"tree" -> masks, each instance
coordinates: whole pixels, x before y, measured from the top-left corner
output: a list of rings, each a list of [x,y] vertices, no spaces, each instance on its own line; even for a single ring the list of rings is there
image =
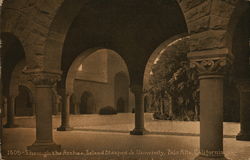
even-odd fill
[[[152,69],[152,73],[149,79],[149,83],[150,87],[149,91],[154,98],[158,114],[162,115],[166,115],[166,119],[185,119],[183,120],[197,119],[198,115],[198,106],[199,102],[198,91],[198,80],[196,71],[189,67],[189,63],[187,58],[187,54],[189,50],[188,38],[182,38],[166,48],[163,53],[159,55],[157,63],[153,65]],[[163,102],[167,101],[167,103]]]

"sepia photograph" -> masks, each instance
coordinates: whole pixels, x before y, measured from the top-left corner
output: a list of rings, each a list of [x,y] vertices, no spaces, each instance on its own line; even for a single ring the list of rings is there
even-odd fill
[[[0,160],[250,160],[250,0],[0,0],[0,108]]]

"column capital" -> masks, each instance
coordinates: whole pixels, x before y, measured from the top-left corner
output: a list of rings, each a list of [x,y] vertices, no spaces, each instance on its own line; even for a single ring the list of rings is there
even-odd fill
[[[64,94],[65,97],[69,97],[73,94],[71,92],[65,91]]]
[[[28,80],[35,84],[37,86],[52,86],[58,81],[61,79],[61,73],[59,72],[55,72],[41,71],[27,70],[23,70],[24,73],[28,75]]]
[[[72,95],[74,93],[70,91],[64,88],[65,89],[62,89],[60,93],[62,93],[63,98],[64,97],[68,97]]]
[[[250,79],[241,79],[237,80],[237,87],[240,92],[250,92]]]
[[[200,76],[211,76],[209,77],[218,76],[222,76],[226,73],[228,69],[231,65],[231,60],[227,57],[212,57],[208,58],[202,58],[198,59],[194,58],[195,59],[190,59],[190,66],[191,68],[195,68],[198,72]]]

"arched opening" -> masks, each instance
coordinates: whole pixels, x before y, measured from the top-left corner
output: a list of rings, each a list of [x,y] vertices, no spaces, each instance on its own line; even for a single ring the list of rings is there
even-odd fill
[[[122,72],[115,74],[114,87],[115,91],[114,96],[115,94],[115,100],[116,108],[118,113],[123,113],[128,111],[129,93],[129,80],[126,74]]]
[[[10,33],[1,33],[1,41],[2,45],[1,50],[1,76],[2,74],[1,78],[3,85],[3,93],[5,96],[9,96],[10,86],[11,79],[12,73],[16,65],[23,59],[25,59],[25,52],[23,47],[21,43],[18,38],[14,35]]]
[[[126,110],[126,104],[125,100],[121,97],[117,100],[117,112],[120,113],[124,113]]]
[[[198,93],[198,80],[197,73],[189,66],[189,62],[187,56],[189,52],[189,38],[186,34],[182,34],[173,37],[167,40],[163,43],[154,51],[149,59],[147,64],[145,68],[144,77],[144,87],[146,94],[144,98],[144,109],[148,109],[150,105],[150,109],[154,114],[154,118],[158,119],[185,120],[196,120],[198,116],[197,110],[196,100],[199,100]]]
[[[224,89],[224,97],[225,101],[224,106],[224,121],[228,121],[239,122],[240,120],[240,116],[242,115],[240,112],[240,106],[241,106],[240,102],[243,97],[241,96],[242,92],[242,89],[240,89],[240,84],[242,80],[250,80],[250,46],[249,48],[250,42],[250,9],[247,10],[243,9],[243,10],[239,12],[244,12],[239,15],[238,15],[237,19],[238,20],[234,19],[234,28],[232,29],[233,26],[229,26],[229,31],[231,31],[231,41],[229,46],[228,46],[230,50],[234,56],[232,67],[226,78]],[[234,17],[236,13],[235,13],[232,19],[232,21]],[[249,86],[245,86],[246,89]]]
[[[96,109],[95,113],[99,112],[101,108],[109,106],[116,109],[118,103],[118,99],[122,98],[124,102],[120,101],[118,105],[123,105],[121,112],[128,112],[129,100],[129,75],[127,65],[119,54],[112,50],[106,49],[94,48],[81,53],[73,62],[68,70],[64,76],[63,74],[63,79],[62,83],[65,83],[65,87],[67,92],[74,93],[71,98],[70,113],[76,113],[81,112],[77,110],[81,98],[82,90],[87,90],[93,94],[95,98],[96,103],[95,104]]]
[[[96,104],[94,96],[91,92],[85,91],[86,92],[82,92],[84,93],[82,94],[80,103],[79,108],[80,114],[92,114],[96,112]]]
[[[57,58],[53,57],[55,59],[59,59],[60,64],[48,62],[52,68],[56,68],[59,66],[62,71],[68,75],[64,75],[65,77],[75,77],[73,76],[68,76],[71,70],[70,68],[82,51],[86,51],[95,47],[106,48],[114,50],[122,57],[128,66],[130,77],[129,76],[130,86],[143,86],[143,74],[147,60],[155,48],[166,39],[180,33],[188,33],[184,15],[177,1],[148,0],[130,1],[116,1],[112,0],[103,2],[101,1],[96,2],[91,0],[86,6],[85,3],[80,2],[75,6],[68,1],[65,1],[55,17],[54,23],[52,23],[50,32],[46,44],[47,53],[49,58],[56,52]],[[67,85],[74,89],[91,91],[95,96],[98,108],[101,107],[105,107],[106,105],[101,105],[98,103],[104,103],[96,93],[96,91],[92,91],[93,87],[88,87],[80,89],[79,79],[69,82],[67,78],[66,87],[67,89]],[[116,107],[118,99],[114,100],[114,90],[112,87],[112,93],[108,94],[106,89],[105,93],[99,92],[108,98],[104,99],[112,107]],[[58,47],[52,51],[51,48],[53,43],[57,43],[60,47]],[[68,12],[66,20],[61,18],[66,16],[64,9]],[[82,69],[84,72],[84,66],[81,68],[79,63],[76,68]],[[89,52],[85,54],[85,58],[92,53]],[[60,41],[56,35],[62,35]],[[99,91],[104,90],[99,87]],[[98,85],[102,86],[98,81]],[[128,105],[129,107],[134,105]]]
[[[236,137],[237,140],[246,141],[250,141],[250,107],[250,7],[249,9],[250,2],[247,3],[243,1],[239,1],[239,2],[231,17],[230,22],[228,28],[227,41],[228,47],[230,52],[234,55],[234,59],[231,71],[227,76],[229,80],[226,85],[230,86],[230,88],[226,86],[224,90],[225,94],[223,99],[227,98],[230,102],[224,105],[224,116],[226,111],[230,111],[231,114],[226,114],[226,117],[224,117],[224,120],[233,119],[233,121],[240,122],[240,129]]]
[[[33,97],[31,93],[30,89],[24,86],[19,86],[18,93],[19,91],[19,93],[15,100],[15,115],[18,116],[32,116],[34,112],[33,109],[34,111],[33,104],[33,100],[32,96]]]
[[[62,57],[66,57],[66,59],[72,61],[81,52],[90,48],[96,47],[111,48],[117,51],[127,61],[136,59],[141,62],[136,63],[144,65],[145,61],[157,45],[161,43],[166,39],[174,35],[182,33],[187,33],[187,26],[185,22],[185,18],[181,8],[179,2],[174,0],[168,1],[157,0],[119,1],[110,0],[104,2],[100,1],[96,2],[92,0],[86,5],[83,1],[79,1],[76,5],[69,0],[65,0],[59,9],[52,24],[46,44],[46,50],[50,60],[55,54],[60,61],[54,63],[48,62],[55,69],[62,64],[66,63]],[[60,46],[55,49],[52,49],[55,42]],[[126,54],[128,53],[136,55],[133,59]],[[64,35],[59,37],[55,35]],[[142,36],[145,40],[141,40]],[[61,60],[64,62],[60,64]],[[62,44],[58,44],[59,41]]]
[[[188,19],[188,25],[196,30],[189,30],[196,33],[205,31],[211,27],[215,30],[223,30],[225,26],[216,25],[221,21],[227,21],[228,18],[224,19],[216,14],[211,13],[217,3],[221,3],[222,9],[217,12],[227,14],[233,6],[236,1],[213,1],[167,0],[135,0],[118,1],[114,0],[104,1],[98,1],[92,0],[84,1],[78,0],[79,3],[71,4],[72,0],[57,1],[63,3],[62,7],[58,11],[65,14],[58,16],[61,18],[55,20],[52,24],[48,23],[44,19],[52,19],[56,13],[51,11],[59,5],[55,3],[49,6],[44,5],[40,7],[38,3],[27,3],[28,7],[7,7],[7,10],[17,10],[19,18],[10,18],[16,25],[18,33],[24,37],[30,32],[30,33],[24,46],[31,47],[28,53],[39,58],[37,64],[53,70],[59,70],[62,61],[63,72],[67,72],[67,70],[74,58],[83,50],[97,46],[101,46],[107,48],[112,48],[118,51],[129,63],[129,67],[133,72],[133,84],[137,84],[142,85],[141,78],[137,78],[137,72],[141,75],[145,62],[154,48],[165,39],[177,33],[181,33],[186,31],[184,18],[176,5],[178,1],[183,4],[185,15]],[[38,11],[42,15],[41,18],[37,16],[37,23],[31,24],[32,31],[18,24],[26,24],[31,18],[22,18],[19,14],[26,14],[27,9]],[[46,133],[42,128],[50,127],[51,123],[45,127],[46,122],[46,118],[38,133]],[[42,40],[35,43],[30,43],[35,38]],[[211,140],[221,140],[215,136],[211,136]],[[209,144],[208,148],[213,148],[214,144]],[[197,39],[194,43],[199,43],[201,39]],[[47,32],[46,26],[48,26],[51,30]],[[63,50],[61,44],[66,44]],[[201,132],[201,133],[201,137],[207,136]],[[211,22],[207,27],[206,21]],[[46,39],[48,34],[53,36]],[[11,24],[7,23],[10,28],[12,28]],[[180,97],[179,102],[184,102]],[[44,21],[46,25],[40,24]],[[36,141],[39,142],[49,142],[47,141]],[[45,40],[47,44],[42,44]],[[80,67],[82,71],[85,67]],[[124,104],[122,99],[120,104]],[[225,4],[225,13],[224,8],[223,4]],[[210,117],[212,116],[208,116],[208,122]],[[26,10],[23,13],[23,8]],[[42,27],[42,32],[39,31]],[[91,92],[92,93],[97,97],[95,93]],[[64,23],[57,23],[58,21]],[[43,52],[36,52],[41,50]],[[50,15],[52,12],[53,16]]]
[[[20,40],[13,34],[3,32],[5,33],[1,33],[1,53],[0,55],[1,61],[0,65],[1,69],[1,83],[2,87],[1,92],[6,98],[6,103],[7,117],[6,115],[7,121],[5,127],[15,127],[16,125],[14,121],[15,113],[15,98],[18,94],[18,87],[21,83],[20,84],[21,79],[19,78],[20,76],[20,70],[22,70],[24,66],[23,67],[25,60],[25,52],[22,44]]]

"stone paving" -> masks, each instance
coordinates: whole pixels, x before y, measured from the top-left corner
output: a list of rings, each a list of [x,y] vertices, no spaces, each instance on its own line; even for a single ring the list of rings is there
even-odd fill
[[[30,118],[17,118],[16,120],[19,125],[19,128],[9,129],[4,129],[3,140],[3,152],[5,156],[5,159],[15,160],[19,160],[23,159],[28,160],[42,159],[57,160],[57,159],[82,160],[134,160],[191,160],[198,155],[199,143],[199,137],[197,136],[199,129],[199,122],[181,122],[157,121],[152,119],[150,114],[145,115],[147,129],[153,132],[164,132],[173,133],[173,135],[157,134],[152,134],[141,136],[133,136],[128,134],[129,130],[133,129],[133,114],[117,114],[119,115],[107,116],[91,115],[75,116],[71,116],[71,124],[78,130],[63,132],[59,132],[54,129],[53,133],[55,142],[62,145],[62,152],[58,153],[38,155],[29,155],[34,153],[26,152],[26,146],[30,145],[34,142],[35,138],[34,120]],[[235,138],[229,136],[224,139],[224,150],[227,158],[234,160],[250,160],[250,142],[235,141]],[[234,136],[238,131],[239,127],[239,123],[225,123],[224,128],[224,134]],[[60,122],[60,117],[55,116],[53,120],[54,127],[57,127]],[[188,136],[192,134],[196,136]],[[82,154],[77,156],[76,154]]]
[[[130,113],[121,113],[114,115],[100,115],[96,114],[82,115],[70,115],[70,123],[72,127],[77,130],[92,131],[107,131],[120,132],[125,133],[131,131],[134,127],[134,114]],[[152,133],[157,134],[167,134],[184,135],[199,135],[199,122],[187,121],[186,122],[180,121],[153,120],[152,113],[145,113],[145,128]],[[224,122],[224,135],[227,137],[235,137],[238,133],[240,129],[239,123],[232,123]],[[21,128],[35,128],[35,117],[16,117],[16,124]],[[60,126],[60,116],[56,115],[57,116],[53,116],[53,128],[56,128]]]

